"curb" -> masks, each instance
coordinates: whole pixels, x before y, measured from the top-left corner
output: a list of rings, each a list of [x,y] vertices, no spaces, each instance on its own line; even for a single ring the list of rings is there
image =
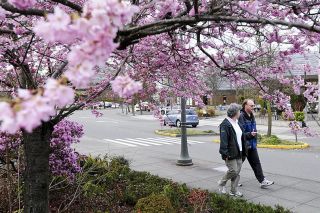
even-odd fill
[[[306,143],[304,143],[300,145],[273,145],[261,144],[257,144],[257,147],[260,148],[278,149],[288,150],[297,149],[304,149],[310,147],[310,145]],[[220,143],[220,140],[218,139],[213,140],[214,143]]]
[[[181,134],[165,133],[158,130],[155,130],[155,134],[164,136],[175,137],[180,137],[181,135]],[[218,134],[213,133],[209,133],[205,134],[205,133],[203,134],[191,135],[187,135],[188,137],[201,136],[214,136]]]

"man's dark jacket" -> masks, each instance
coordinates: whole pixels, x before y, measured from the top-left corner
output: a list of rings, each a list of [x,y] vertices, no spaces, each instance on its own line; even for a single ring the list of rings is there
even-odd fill
[[[241,154],[240,149],[237,140],[237,136],[235,131],[232,125],[226,117],[220,125],[220,149],[219,151],[221,155],[223,160],[226,160],[227,157],[230,160],[234,159],[243,158],[247,156],[247,145],[246,140],[247,140],[253,137],[250,133],[244,133],[244,129],[239,125],[243,132],[241,139],[242,139],[242,152]]]
[[[255,132],[257,131],[255,118],[253,114],[251,112],[250,117],[244,110],[244,108],[241,112],[238,122],[241,127],[244,131],[244,133]],[[255,137],[249,137],[251,138],[247,138],[247,145],[249,149],[256,149],[257,145],[257,138]]]

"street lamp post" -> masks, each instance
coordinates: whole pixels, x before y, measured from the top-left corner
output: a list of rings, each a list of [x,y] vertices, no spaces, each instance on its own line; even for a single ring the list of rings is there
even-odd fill
[[[178,159],[176,164],[180,166],[188,166],[193,165],[192,159],[189,157],[187,140],[186,117],[186,99],[183,97],[181,97],[181,149],[180,158]]]

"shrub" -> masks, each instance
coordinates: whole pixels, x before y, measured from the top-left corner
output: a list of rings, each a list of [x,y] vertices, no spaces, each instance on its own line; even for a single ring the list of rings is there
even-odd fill
[[[176,210],[183,208],[188,208],[189,203],[187,201],[189,193],[190,190],[187,188],[186,184],[182,184],[182,185],[175,183],[171,183],[164,186],[163,193],[165,196],[169,198],[172,205]]]
[[[203,117],[204,115],[204,113],[202,109],[197,109],[196,112],[198,116],[199,117]]]
[[[208,107],[207,112],[208,116],[211,117],[215,116],[215,109],[212,107]]]
[[[165,196],[163,195],[157,195],[153,194],[149,196],[148,197],[139,199],[135,207],[136,212],[140,213],[171,213],[175,212],[171,204],[169,199]]]
[[[206,207],[208,196],[208,192],[203,190],[197,189],[193,189],[190,193],[188,197],[189,204],[190,203],[193,207],[193,211],[196,212],[203,212],[205,207]]]
[[[276,136],[274,135],[269,136],[271,137],[264,136],[260,136],[260,143],[272,145],[276,145],[281,144],[281,140]]]
[[[82,137],[83,133],[83,126],[75,122],[67,120],[62,120],[56,125],[55,125],[54,129],[50,143],[50,149],[49,164],[52,175],[59,176],[57,175],[69,177],[69,179],[73,179],[76,173],[80,172],[80,166],[78,160],[78,155],[72,145],[80,142],[80,138]]]
[[[163,190],[164,186],[170,183],[170,181],[166,179],[155,176],[147,172],[141,172],[131,171],[127,178],[126,183],[126,187],[124,193],[124,202],[130,205],[135,205],[140,198],[146,197],[154,193],[161,193]]]
[[[304,121],[305,117],[304,112],[299,111],[295,111],[297,112],[294,112],[295,119],[296,121],[300,121],[300,122]]]
[[[290,213],[290,211],[278,206],[277,205],[275,209],[271,208],[273,207],[250,203],[244,200],[240,199],[233,199],[226,196],[225,196],[212,193],[210,195],[209,202],[209,206],[210,212],[232,213],[234,212],[249,213]]]

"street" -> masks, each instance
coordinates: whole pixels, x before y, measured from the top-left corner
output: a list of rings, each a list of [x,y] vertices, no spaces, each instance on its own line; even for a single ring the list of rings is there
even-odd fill
[[[188,143],[189,153],[194,165],[190,167],[179,167],[175,165],[180,153],[180,138],[165,137],[154,134],[154,130],[168,127],[161,127],[159,121],[152,119],[152,115],[138,115],[134,116],[122,114],[120,109],[101,110],[104,116],[97,118],[88,111],[78,111],[71,116],[71,120],[76,121],[84,125],[85,134],[75,149],[82,154],[122,156],[130,160],[133,169],[146,171],[178,181],[187,183],[191,186],[205,188],[215,191],[217,189],[216,182],[225,170],[224,165],[219,153],[219,144],[211,142],[219,136],[205,136],[188,137]],[[241,182],[245,183],[242,190],[248,199],[254,202],[261,202],[269,205],[280,204],[299,212],[301,208],[306,212],[319,208],[320,194],[320,142],[319,138],[312,138],[300,137],[300,141],[308,142],[312,147],[304,150],[281,150],[259,149],[260,158],[266,177],[275,181],[275,185],[266,190],[260,189],[258,184],[255,180],[254,175],[248,163],[244,163],[241,173]],[[218,127],[224,116],[201,121],[198,129],[211,129],[218,132]],[[273,133],[284,139],[290,139],[294,138],[287,127],[273,127]],[[259,125],[257,130],[262,132],[266,131],[266,126]]]

